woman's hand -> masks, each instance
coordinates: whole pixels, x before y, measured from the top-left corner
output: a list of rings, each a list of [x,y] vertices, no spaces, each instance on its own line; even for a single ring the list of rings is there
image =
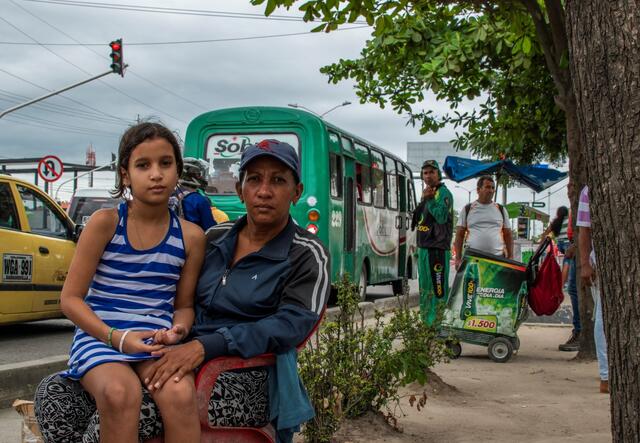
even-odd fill
[[[140,331],[130,330],[124,338],[124,342],[122,339],[126,331],[122,330],[114,331],[112,342],[112,346],[116,349],[122,348],[122,352],[126,354],[145,353],[153,353],[161,350],[165,346],[162,344],[148,344],[144,341],[155,336],[157,332],[156,330],[150,330]]]
[[[170,330],[164,329],[158,330],[154,336],[154,343],[158,344],[167,345],[171,345],[178,344],[181,340],[185,338],[188,332],[186,328],[181,324],[175,324]]]
[[[197,368],[204,360],[205,351],[203,345],[197,340],[193,340],[187,343],[161,349],[153,353],[153,355],[160,358],[149,367],[144,380],[144,383],[149,391],[160,389],[172,376],[174,382],[179,382],[183,376]]]

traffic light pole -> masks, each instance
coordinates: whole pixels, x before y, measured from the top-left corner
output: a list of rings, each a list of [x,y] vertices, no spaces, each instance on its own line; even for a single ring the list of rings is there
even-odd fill
[[[114,71],[110,69],[110,70],[103,73],[82,81],[68,86],[64,88],[57,90],[45,95],[29,101],[25,103],[18,105],[0,112],[0,118],[1,118],[10,113],[46,99],[71,89],[77,87],[110,74],[114,73]]]

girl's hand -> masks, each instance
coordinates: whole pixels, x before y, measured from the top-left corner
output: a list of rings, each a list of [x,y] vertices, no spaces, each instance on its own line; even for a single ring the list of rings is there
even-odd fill
[[[175,324],[172,328],[168,330],[164,329],[157,331],[154,337],[154,343],[158,344],[167,345],[171,345],[178,344],[181,340],[185,338],[188,332],[186,328],[181,324]]]
[[[154,337],[158,331],[153,330],[139,331],[131,330],[126,336],[124,341],[122,344],[122,350],[124,354],[147,353],[156,352],[164,347],[164,345],[156,343],[150,344],[145,343],[145,340]],[[119,349],[120,345],[120,342],[125,331],[120,330],[112,342],[115,349]]]

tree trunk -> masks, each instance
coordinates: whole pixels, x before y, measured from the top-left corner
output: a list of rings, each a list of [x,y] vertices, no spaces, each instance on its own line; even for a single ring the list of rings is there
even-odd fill
[[[570,200],[572,220],[574,227],[574,244],[578,247],[578,232],[575,226],[577,215],[579,190],[586,184],[587,180],[585,165],[585,159],[581,147],[581,137],[575,97],[571,88],[564,100],[567,131],[568,154],[570,159],[570,179],[574,187],[574,194]],[[576,247],[576,279],[578,294],[581,330],[580,341],[580,349],[576,358],[592,360],[596,358],[593,330],[593,320],[592,320],[594,305],[590,292],[581,284],[580,273],[580,263],[578,257],[579,251]]]
[[[569,59],[582,137],[582,151],[586,159],[587,177],[590,192],[592,229],[602,295],[605,331],[608,343],[610,376],[612,431],[614,442],[640,442],[640,385],[637,378],[640,373],[640,256],[637,249],[640,244],[640,227],[635,213],[640,207],[640,193],[638,186],[640,170],[640,6],[635,1],[621,0],[567,0],[567,28],[570,55]]]

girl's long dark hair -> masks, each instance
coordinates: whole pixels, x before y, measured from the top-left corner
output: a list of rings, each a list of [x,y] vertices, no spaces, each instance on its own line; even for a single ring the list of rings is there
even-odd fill
[[[125,191],[125,186],[123,182],[122,169],[127,170],[129,161],[131,154],[136,147],[143,142],[157,138],[163,138],[172,145],[176,162],[178,176],[182,174],[183,164],[180,145],[174,133],[160,123],[150,122],[143,122],[129,127],[122,136],[120,141],[118,153],[118,159],[116,167],[116,184],[115,188],[111,193],[114,198],[122,197]]]
[[[556,216],[551,223],[551,229],[555,236],[557,237],[560,233],[563,223],[566,217],[568,217],[569,211],[566,206],[561,206],[557,209]]]

